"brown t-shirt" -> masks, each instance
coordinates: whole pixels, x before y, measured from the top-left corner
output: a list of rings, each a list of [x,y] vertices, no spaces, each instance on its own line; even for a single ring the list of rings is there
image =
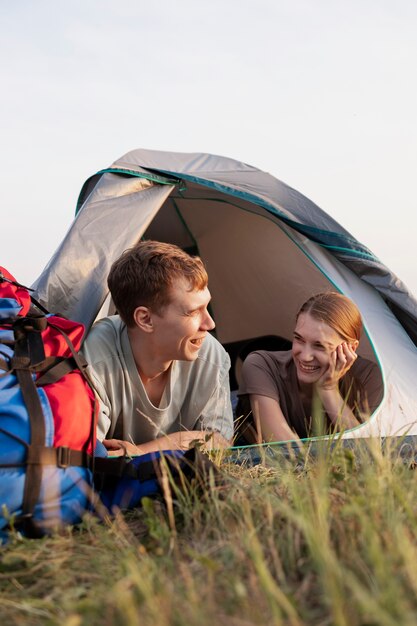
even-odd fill
[[[256,394],[276,399],[288,423],[302,439],[313,435],[311,411],[306,412],[301,398],[295,366],[291,351],[280,351],[276,352],[262,351],[252,352],[245,360],[242,369],[242,380],[239,390],[239,396],[246,396],[252,394]],[[383,386],[381,372],[376,364],[359,356],[350,369],[341,380],[339,384],[340,393],[354,413],[358,420],[362,422],[377,408],[383,398]],[[328,420],[329,431],[331,426],[330,420]]]

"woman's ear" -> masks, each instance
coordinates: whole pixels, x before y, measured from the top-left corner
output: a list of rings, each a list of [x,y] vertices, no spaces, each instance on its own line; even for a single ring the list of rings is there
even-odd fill
[[[144,332],[148,333],[152,333],[154,329],[153,326],[152,316],[151,312],[149,308],[144,306],[141,306],[136,308],[133,314],[133,318],[136,326]]]
[[[359,343],[359,342],[360,341],[356,340],[351,343],[350,344],[351,348],[355,353],[358,347]]]

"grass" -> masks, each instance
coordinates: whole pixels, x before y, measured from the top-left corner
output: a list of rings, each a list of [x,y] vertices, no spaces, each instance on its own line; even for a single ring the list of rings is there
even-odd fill
[[[192,491],[175,493],[173,501],[145,500],[142,508],[102,521],[87,516],[82,526],[64,534],[33,541],[14,535],[0,555],[0,613],[3,625],[49,625],[193,626],[305,625],[336,626],[414,626],[417,622],[417,488],[414,471],[394,454],[382,454],[377,441],[371,446],[363,443],[356,453],[324,444],[316,457],[306,456],[301,463],[282,455],[254,467],[242,467],[222,460],[223,486],[210,488],[203,496]]]

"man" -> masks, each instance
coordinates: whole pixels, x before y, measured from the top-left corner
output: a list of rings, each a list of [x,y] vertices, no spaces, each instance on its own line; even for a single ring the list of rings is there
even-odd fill
[[[100,401],[98,437],[113,454],[142,454],[153,451],[173,448],[187,449],[194,440],[208,441],[214,447],[226,447],[232,438],[233,424],[228,375],[230,360],[225,350],[209,332],[216,326],[207,309],[210,299],[207,273],[200,258],[190,256],[176,246],[154,241],[143,241],[128,250],[113,264],[108,279],[108,284],[118,315],[100,320],[94,325],[83,346],[83,352],[92,369],[92,374]]]

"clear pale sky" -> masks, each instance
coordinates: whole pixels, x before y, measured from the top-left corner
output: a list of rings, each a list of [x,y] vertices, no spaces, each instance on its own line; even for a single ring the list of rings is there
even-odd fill
[[[374,252],[417,296],[417,195],[415,189],[417,157],[417,3],[413,0],[165,0],[154,2],[139,0],[17,0],[13,2],[0,1],[1,130],[1,262],[22,282],[30,283],[37,277],[63,237],[73,217],[77,196],[85,179],[131,149],[140,148],[185,152],[208,152],[241,160],[271,173],[310,198]]]

